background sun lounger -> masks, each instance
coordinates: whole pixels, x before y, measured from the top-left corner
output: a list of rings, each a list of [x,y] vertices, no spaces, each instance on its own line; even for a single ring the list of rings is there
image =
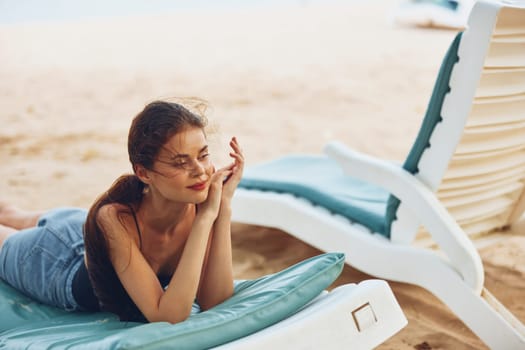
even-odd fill
[[[234,221],[279,228],[324,251],[344,251],[349,264],[369,274],[387,279],[415,284],[427,289],[440,299],[492,349],[525,349],[525,327],[484,288],[484,271],[481,259],[473,242],[485,239],[490,234],[499,234],[522,216],[525,206],[525,2],[497,2],[479,1],[473,8],[466,30],[456,36],[445,57],[419,134],[410,153],[402,166],[354,152],[341,143],[333,142],[326,147],[327,156],[290,156],[248,169],[234,200]]]

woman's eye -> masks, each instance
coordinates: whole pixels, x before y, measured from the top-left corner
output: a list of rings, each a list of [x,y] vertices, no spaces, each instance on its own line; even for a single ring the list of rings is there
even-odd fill
[[[199,157],[199,160],[204,160],[209,157],[209,156],[208,152],[207,154],[204,154]]]
[[[185,162],[176,162],[172,164],[174,165],[172,166],[179,167],[184,167],[189,163]]]

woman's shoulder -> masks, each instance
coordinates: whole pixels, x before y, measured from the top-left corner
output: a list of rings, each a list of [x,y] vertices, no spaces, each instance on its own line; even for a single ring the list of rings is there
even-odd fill
[[[104,221],[115,218],[117,217],[119,212],[121,212],[124,207],[122,204],[116,203],[107,203],[109,204],[105,204],[98,209],[96,217],[97,217],[97,221],[101,220]]]
[[[131,215],[130,207],[123,204],[117,203],[109,203],[100,207],[97,213],[96,218],[97,221],[100,225],[105,226],[109,225],[114,226],[115,224],[119,224],[119,226],[123,226],[123,216]]]
[[[108,203],[101,206],[98,211],[98,215],[106,216],[111,215],[118,215],[119,213],[126,212],[126,213],[130,212],[130,208],[129,205],[127,205],[120,203]]]

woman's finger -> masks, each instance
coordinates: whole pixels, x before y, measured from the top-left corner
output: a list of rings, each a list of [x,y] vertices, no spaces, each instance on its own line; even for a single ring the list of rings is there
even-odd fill
[[[217,171],[215,172],[222,172],[230,170],[235,166],[235,162],[233,162],[226,166],[221,168]]]
[[[230,153],[229,155],[233,158],[234,158],[236,162],[241,163],[245,162],[244,161],[244,159],[241,155],[234,153]]]
[[[233,137],[230,142],[230,146],[234,149],[235,152],[241,154],[243,153],[241,148],[236,138],[237,137]]]

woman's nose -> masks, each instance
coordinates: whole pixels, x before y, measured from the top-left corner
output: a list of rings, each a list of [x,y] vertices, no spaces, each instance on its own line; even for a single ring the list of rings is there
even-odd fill
[[[193,162],[192,171],[192,175],[195,177],[201,176],[204,172],[205,174],[205,168],[204,164],[197,160]]]

